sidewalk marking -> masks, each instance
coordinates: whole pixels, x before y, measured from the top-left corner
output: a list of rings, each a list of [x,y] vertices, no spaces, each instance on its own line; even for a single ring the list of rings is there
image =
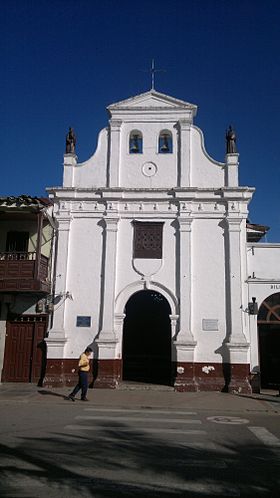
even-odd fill
[[[249,423],[249,420],[240,418],[241,417],[222,416],[210,416],[212,417],[207,417],[207,421],[208,420],[215,423],[223,424],[236,425],[240,425]]]
[[[192,442],[186,441],[188,442],[179,441],[177,442],[175,441],[173,442],[176,447],[188,448],[193,449],[217,451],[217,447],[214,443],[206,441],[200,442]]]
[[[141,408],[137,410],[135,409],[104,408],[85,408],[84,411],[103,412],[107,412],[111,413],[113,412],[120,413],[124,413],[128,414],[133,413],[141,414],[144,413],[153,414],[180,415],[197,415],[197,412],[181,411],[166,410],[150,409],[141,409]]]
[[[197,452],[206,451],[215,451],[218,455],[219,450],[215,444],[211,442],[203,441],[205,442],[189,442],[177,441],[173,439],[175,438],[170,439],[166,439],[168,446],[174,448],[182,450],[197,450]],[[103,430],[102,433],[95,433],[95,440],[101,439],[102,442],[106,442],[119,443],[120,445],[131,444],[131,441],[134,441],[134,434],[131,438],[121,439],[119,434],[104,435]],[[56,438],[68,441],[72,441],[74,443],[80,443],[80,436],[72,432],[75,430],[70,427],[68,435],[64,433],[56,434]],[[191,435],[195,432],[195,433],[199,432],[200,436],[202,431],[189,431],[187,433]],[[233,451],[226,451],[230,455],[234,453]],[[224,457],[224,450],[221,455]],[[64,427],[66,430],[69,426]],[[80,427],[75,425],[74,427]]]
[[[168,419],[149,417],[150,418],[144,417],[126,417],[128,416],[122,417],[103,417],[99,415],[81,415],[75,417],[75,419],[82,420],[95,420],[121,422],[121,421],[152,422],[172,423],[187,424],[202,424],[201,420],[193,419],[174,419],[170,418]]]
[[[183,467],[207,468],[218,468],[223,469],[228,468],[229,464],[224,460],[209,460],[209,458],[205,459],[206,460],[200,459],[192,459],[188,460],[184,459],[185,460],[173,458],[175,459],[172,459],[172,465]],[[171,463],[170,460],[166,459],[161,459],[159,458],[158,462],[162,465],[167,465]]]
[[[100,426],[93,426],[95,425],[88,426],[76,424],[74,425],[68,425],[63,428],[66,430],[77,430],[100,431],[104,430],[108,431],[127,432],[141,433],[145,432],[149,433],[184,434],[191,434],[195,435],[202,434],[206,434],[206,431],[200,430],[192,430],[170,429],[148,428],[144,427],[139,429],[132,427],[128,428],[112,426],[108,426],[104,427]]]
[[[280,440],[273,434],[266,429],[267,428],[261,427],[249,426],[248,428],[260,441],[266,445],[276,449],[280,448]]]

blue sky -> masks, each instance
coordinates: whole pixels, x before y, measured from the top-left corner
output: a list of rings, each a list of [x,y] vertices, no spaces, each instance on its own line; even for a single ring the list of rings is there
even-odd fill
[[[240,184],[257,187],[250,209],[250,220],[255,223],[265,224],[271,227],[267,237],[267,242],[280,242],[279,175],[280,49],[280,3],[276,0],[143,0],[136,2],[119,0],[1,0],[1,51],[2,73],[0,84],[2,106],[1,119],[1,195],[17,195],[23,193],[34,195],[45,195],[45,187],[62,185],[62,165],[66,134],[69,126],[73,126],[77,136],[77,153],[80,161],[84,161],[94,152],[98,131],[107,124],[106,106],[150,89],[149,65],[153,57],[157,67],[167,70],[157,75],[155,88],[159,91],[198,105],[198,113],[195,123],[203,130],[207,152],[217,160],[224,161],[225,145],[225,130],[231,123],[236,130],[240,155]]]

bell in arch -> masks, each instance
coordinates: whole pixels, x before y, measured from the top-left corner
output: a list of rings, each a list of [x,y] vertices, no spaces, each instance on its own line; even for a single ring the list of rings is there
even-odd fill
[[[138,153],[139,151],[139,136],[135,134],[135,135],[132,136],[132,144],[130,150],[133,153]]]
[[[168,134],[163,134],[161,138],[162,138],[162,144],[160,148],[160,152],[166,153],[164,152],[169,152],[170,148],[169,150],[168,137],[169,137]]]

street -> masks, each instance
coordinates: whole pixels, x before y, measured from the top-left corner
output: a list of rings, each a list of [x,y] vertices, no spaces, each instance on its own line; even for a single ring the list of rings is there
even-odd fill
[[[128,392],[119,399],[116,392],[111,394],[112,402],[105,404],[103,394],[92,392],[88,403],[66,401],[62,394],[57,393],[52,396],[1,399],[0,417],[1,421],[1,476],[0,497],[20,498],[95,497],[232,497],[237,496],[278,497],[280,486],[280,438],[279,405],[255,400],[240,400],[236,396],[236,411],[232,395],[198,393],[200,396],[178,393],[142,393],[140,399],[138,394]],[[208,405],[202,408],[204,394]],[[104,396],[110,401],[109,391]],[[224,405],[223,411],[219,403]]]

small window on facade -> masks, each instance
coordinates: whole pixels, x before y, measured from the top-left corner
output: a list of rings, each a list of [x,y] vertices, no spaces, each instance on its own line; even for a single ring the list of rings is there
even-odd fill
[[[143,140],[142,133],[139,131],[135,130],[130,133],[129,144],[129,153],[134,154],[141,154],[143,150]]]
[[[134,222],[134,258],[151,259],[162,259],[162,243],[163,223],[155,222]]]
[[[164,130],[160,132],[159,139],[159,148],[158,152],[161,153],[172,153],[172,145],[173,147],[172,140],[172,135],[170,131],[168,130]]]

